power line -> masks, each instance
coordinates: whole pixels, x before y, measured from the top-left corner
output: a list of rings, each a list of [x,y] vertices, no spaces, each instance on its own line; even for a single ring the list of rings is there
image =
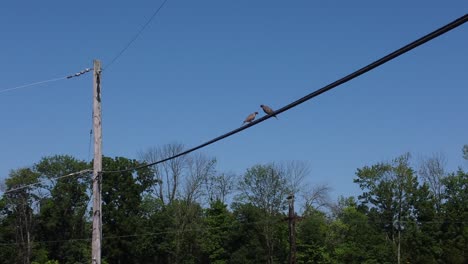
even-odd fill
[[[92,68],[87,68],[83,70],[74,74],[68,76],[65,78],[69,79],[80,76],[86,73],[91,71],[92,70],[94,69]]]
[[[107,237],[103,237],[103,240],[110,239],[129,238],[134,237],[153,236],[158,235],[178,233],[191,232],[203,231],[221,229],[225,229],[223,228],[229,229],[236,228],[239,223],[235,222],[228,226],[209,227],[195,228],[180,230],[172,230],[156,232],[152,232],[136,234],[122,235],[111,236]],[[74,241],[88,241],[93,240],[90,238],[78,238],[74,239],[53,240],[39,241],[35,241],[31,242],[32,244],[51,243],[76,242]],[[253,225],[257,224],[270,222],[271,223],[275,223],[279,221],[270,220],[266,220],[261,220],[252,222],[240,223],[246,225]],[[28,243],[26,242],[17,242],[15,243],[0,243],[0,246],[8,246],[23,245]]]
[[[52,178],[47,179],[47,180],[43,180],[38,182],[26,185],[12,189],[7,190],[3,193],[5,194],[17,191],[23,189],[27,188],[44,183],[45,181],[50,180],[56,180],[68,177],[76,176],[80,176],[79,175],[92,172],[92,170],[90,169],[86,169],[80,171],[71,173],[64,175]]]
[[[330,90],[355,78],[384,64],[417,47],[443,34],[444,34],[468,21],[468,14],[465,15],[434,31],[414,41],[391,53],[348,75],[313,92],[279,109],[270,114],[265,116],[250,123],[206,142],[198,146],[192,148],[170,157],[154,162],[132,168],[122,170],[102,171],[106,173],[113,173],[126,172],[140,169],[159,164],[187,154],[212,144],[223,139],[238,133],[244,130],[260,123],[274,116],[284,112],[317,96]]]
[[[57,78],[41,81],[35,82],[27,84],[14,87],[1,90],[0,89],[0,93],[4,93],[10,91],[24,88],[37,85],[46,83],[53,82],[66,79],[68,77],[59,77],[61,78]]]
[[[274,224],[284,222],[281,220],[277,221],[269,219],[265,220],[250,222],[241,222],[237,221],[232,224],[227,226],[209,227],[194,228],[181,230],[171,230],[155,232],[151,232],[135,234],[123,235],[107,236],[109,237],[104,236],[103,240],[115,239],[136,237],[153,236],[167,234],[181,233],[190,232],[196,232],[212,230],[223,229],[231,229],[239,227],[239,225],[253,225],[265,223],[270,223]],[[399,221],[402,223],[427,224],[464,224],[468,223],[468,221],[446,221],[440,220],[442,221]],[[70,242],[83,241],[91,241],[91,238],[76,238],[74,239],[50,240],[38,241],[34,241],[30,244],[42,244]],[[0,243],[0,246],[14,246],[27,244],[27,242],[16,242],[12,243]],[[356,220],[358,219],[349,221],[350,224],[354,224],[359,222],[363,222],[371,224],[376,222],[367,220]],[[385,222],[392,225],[394,222]]]
[[[54,82],[66,79],[69,79],[80,76],[81,75],[90,71],[92,69],[87,68],[86,69],[71,75],[65,77],[55,78],[47,80],[40,81],[27,84],[9,88],[1,90],[0,89],[0,93],[3,93],[8,92],[14,90],[20,89],[37,85],[47,83]]]
[[[136,34],[124,47],[111,61],[103,70],[106,70],[120,57],[131,45],[139,36],[145,29],[156,16],[159,12],[164,6],[166,4],[167,0],[164,0],[162,4],[158,7],[149,19],[141,28]]]

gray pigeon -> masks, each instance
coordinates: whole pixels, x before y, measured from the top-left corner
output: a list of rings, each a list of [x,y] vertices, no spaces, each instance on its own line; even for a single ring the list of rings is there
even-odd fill
[[[274,112],[271,108],[265,105],[260,105],[260,106],[267,115],[272,115]],[[275,116],[277,115],[273,115],[273,117],[276,117],[274,118],[279,119]]]
[[[255,118],[258,113],[259,112],[256,112],[252,113],[249,115],[247,117],[244,121],[243,124],[252,122]]]

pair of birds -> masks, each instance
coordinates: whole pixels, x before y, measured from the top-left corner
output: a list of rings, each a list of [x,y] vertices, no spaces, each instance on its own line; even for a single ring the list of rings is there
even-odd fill
[[[244,120],[243,124],[252,122],[255,118],[258,113],[259,112],[254,112],[247,116],[248,117]],[[275,112],[269,107],[265,105],[260,105],[260,106],[267,115],[271,115]],[[276,119],[279,119],[275,116],[277,115],[273,115]]]

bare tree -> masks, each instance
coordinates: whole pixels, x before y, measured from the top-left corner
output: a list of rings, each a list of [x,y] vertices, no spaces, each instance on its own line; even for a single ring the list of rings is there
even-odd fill
[[[208,178],[205,183],[206,195],[209,204],[214,201],[220,201],[225,204],[227,198],[233,191],[235,186],[235,182],[237,177],[234,173],[218,173],[220,174],[215,174]]]
[[[440,153],[436,153],[429,157],[425,158],[421,161],[419,170],[419,174],[428,185],[430,189],[433,194],[436,201],[436,208],[439,212],[441,206],[442,200],[443,189],[444,183],[443,185],[442,180],[446,175],[445,169],[446,163],[446,159],[444,155]]]
[[[171,204],[176,199],[180,199],[190,203],[199,201],[203,193],[203,186],[209,178],[213,177],[216,172],[215,168],[216,160],[208,157],[203,154],[198,153],[186,155],[152,166],[155,178],[159,183],[153,187],[154,194],[161,200],[163,205]],[[148,163],[152,163],[178,154],[184,151],[184,145],[177,143],[173,143],[164,145],[160,147],[153,147],[139,154],[140,159]]]
[[[184,189],[183,198],[189,203],[193,202],[198,201],[202,194],[202,188],[203,184],[207,182],[208,179],[213,177],[216,173],[215,169],[216,161],[215,159],[211,159],[202,154],[196,154],[188,157],[187,160],[187,173],[184,185]]]
[[[313,187],[304,192],[303,196],[305,203],[304,202],[305,209],[310,208],[314,208],[318,209],[325,206],[330,207],[331,205],[330,199],[329,197],[329,193],[331,189],[328,185],[324,184],[320,184]]]
[[[296,197],[302,197],[304,205],[304,209],[313,207],[317,209],[325,206],[330,208],[331,204],[329,196],[331,189],[328,185],[324,184],[320,184],[312,186],[304,181],[310,174],[310,167],[308,162],[294,160],[296,161],[291,161],[281,162],[275,165],[275,166],[287,180],[288,188],[292,193],[296,194]]]
[[[171,204],[176,198],[183,172],[187,164],[187,156],[182,156],[172,160],[152,166],[154,171],[156,180],[158,180],[159,184],[154,186],[154,192],[161,201],[163,205]],[[184,149],[184,144],[173,143],[171,144],[167,144],[160,147],[154,147],[150,148],[146,151],[139,154],[140,159],[148,163],[152,163],[175,155],[181,153]]]
[[[201,208],[199,204],[204,191],[203,186],[209,178],[215,176],[215,171],[216,159],[208,157],[202,154],[188,154],[172,160],[159,164],[153,166],[155,177],[159,182],[154,188],[154,193],[161,201],[164,206],[170,205],[170,212],[172,212],[174,219],[174,256],[173,263],[180,263],[185,250],[183,245],[184,239],[188,234],[185,230],[193,228],[198,224],[194,221],[201,212]],[[158,147],[151,148],[145,152],[140,154],[140,158],[149,163],[155,162],[183,152],[184,148],[182,144],[173,143]]]
[[[310,167],[308,163],[304,161],[299,161],[296,160],[292,161],[286,161],[278,163],[274,165],[277,171],[283,175],[287,181],[288,187],[292,193],[301,193],[307,189],[307,185],[304,182],[305,177],[309,176],[310,172]]]

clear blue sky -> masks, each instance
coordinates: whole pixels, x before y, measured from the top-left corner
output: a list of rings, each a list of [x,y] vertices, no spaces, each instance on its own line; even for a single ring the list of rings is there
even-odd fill
[[[178,141],[191,147],[238,127],[249,113],[261,110],[258,105],[265,104],[277,109],[353,71],[419,37],[465,14],[468,10],[468,1],[271,1],[205,1],[169,0],[159,14],[133,44],[102,77],[103,97],[103,149],[106,156],[137,157],[138,152],[149,147]],[[467,101],[468,97],[468,23],[371,72],[280,115],[278,120],[271,119],[243,132],[202,150],[206,154],[218,158],[218,170],[241,173],[254,164],[275,161],[300,160],[309,162],[311,167],[310,183],[327,183],[333,188],[332,196],[357,194],[358,188],[352,182],[356,168],[393,158],[408,151],[414,154],[414,162],[421,156],[440,151],[446,155],[450,171],[467,164],[461,158],[461,146],[468,143]],[[91,66],[94,58],[101,59],[104,67],[128,42],[152,14],[162,1],[54,1],[5,1],[0,9],[0,59],[0,90],[23,84],[64,76]],[[0,119],[3,123],[0,140],[0,178],[4,178],[11,169],[31,165],[45,155],[69,154],[81,159],[88,159],[89,131],[91,127],[92,74],[78,78],[55,82],[0,94]]]

